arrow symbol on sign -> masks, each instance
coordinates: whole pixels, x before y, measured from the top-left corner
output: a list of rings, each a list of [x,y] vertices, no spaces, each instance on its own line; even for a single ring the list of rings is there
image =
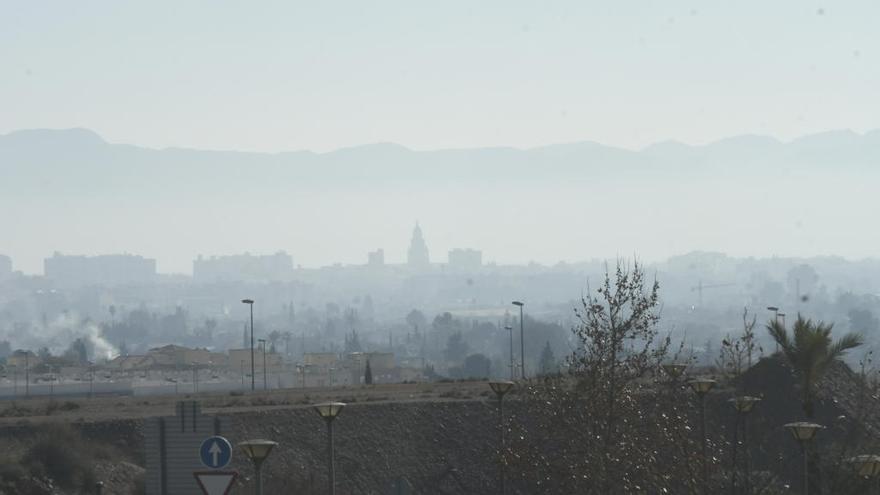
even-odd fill
[[[213,466],[219,466],[219,461],[218,457],[222,450],[216,441],[215,441],[209,449],[208,453],[212,455],[213,462],[212,463]]]

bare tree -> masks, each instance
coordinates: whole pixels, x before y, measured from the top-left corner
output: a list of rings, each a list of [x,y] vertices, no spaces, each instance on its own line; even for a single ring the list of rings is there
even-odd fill
[[[584,296],[577,311],[578,323],[573,330],[578,346],[568,359],[569,375],[551,375],[529,383],[518,391],[516,416],[510,423],[511,435],[505,458],[521,476],[517,481],[525,493],[696,493],[700,486],[700,450],[688,410],[687,392],[682,382],[669,380],[660,370],[663,363],[670,358],[670,338],[659,336],[659,285],[656,280],[648,282],[641,265],[635,262],[631,267],[619,262],[613,273],[607,272],[600,288]]]
[[[750,320],[749,315],[748,308],[744,308],[742,319],[743,321],[743,331],[738,337],[732,337],[728,334],[722,341],[719,358],[717,365],[721,371],[736,378],[748,369],[752,367],[754,357],[760,357],[763,353],[763,349],[755,342],[754,328],[756,321],[756,317],[754,314]]]

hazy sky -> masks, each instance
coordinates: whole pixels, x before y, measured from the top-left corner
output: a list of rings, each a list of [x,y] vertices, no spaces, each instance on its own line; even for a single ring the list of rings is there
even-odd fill
[[[524,147],[588,140],[632,149],[669,139],[698,144],[738,134],[767,134],[784,140],[829,129],[880,129],[880,3],[876,0],[821,2],[799,0],[681,1],[373,1],[327,2],[263,1],[0,1],[0,134],[27,128],[91,128],[111,142],[148,146],[265,151],[327,150],[373,142],[395,142],[416,150],[456,147],[505,146]],[[516,200],[530,191],[446,191],[307,191],[270,210],[277,198],[214,198],[213,202],[133,204],[122,190],[107,201],[108,190],[50,203],[38,194],[6,200],[5,211],[16,209],[33,217],[6,215],[0,251],[12,255],[17,267],[31,273],[42,272],[42,259],[56,249],[73,255],[127,251],[158,258],[160,271],[188,272],[194,255],[287,250],[306,267],[341,261],[363,263],[366,251],[384,246],[390,261],[402,261],[414,220],[423,221],[434,260],[444,261],[446,249],[467,246],[485,249],[487,261],[548,263],[637,253],[651,260],[700,248],[756,256],[836,254],[854,257],[874,255],[879,235],[870,226],[879,200],[859,178],[843,181],[837,199],[799,204],[774,197],[774,188],[802,189],[807,197],[824,197],[831,180],[826,176],[799,183],[790,178],[731,186],[721,197],[675,180],[662,192],[662,208],[636,206],[626,219],[607,217],[599,227],[587,228],[588,217],[620,193],[596,182],[587,188],[549,188],[527,202]]]
[[[848,128],[861,131],[880,127],[880,1],[582,1],[528,2],[512,1],[243,2],[199,1],[0,1],[0,133],[23,128],[91,127],[110,141],[157,147],[175,146],[268,151],[303,149],[322,150],[386,140],[418,149],[504,145],[523,147],[587,139],[634,148],[669,138],[696,144],[739,133],[760,133],[786,138],[828,129]]]

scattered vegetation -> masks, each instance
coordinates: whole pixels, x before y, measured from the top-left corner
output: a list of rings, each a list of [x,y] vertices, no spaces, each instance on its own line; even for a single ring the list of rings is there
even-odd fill
[[[758,345],[754,331],[757,317],[753,315],[750,320],[748,308],[744,308],[742,319],[743,325],[743,332],[734,338],[728,334],[722,340],[719,359],[716,364],[718,369],[727,376],[736,379],[745,371],[752,367],[754,361],[763,354],[763,349]]]
[[[846,352],[863,344],[863,336],[853,333],[847,334],[833,343],[830,335],[834,324],[826,324],[820,321],[816,323],[799,315],[793,326],[792,335],[777,321],[771,321],[767,326],[768,331],[779,346],[781,351],[800,379],[803,409],[808,419],[813,419],[816,387],[818,382],[833,363],[840,361]]]

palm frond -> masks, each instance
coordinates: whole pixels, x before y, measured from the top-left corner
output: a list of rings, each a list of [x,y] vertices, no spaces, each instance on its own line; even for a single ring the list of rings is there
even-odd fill
[[[768,332],[781,347],[786,358],[799,376],[803,388],[802,392],[805,410],[809,409],[816,385],[833,362],[839,360],[847,351],[863,344],[863,336],[856,334],[848,334],[832,343],[831,336],[833,325],[819,321],[814,323],[811,319],[806,319],[799,314],[793,325],[791,337],[787,332],[777,321],[771,321],[767,326]]]
[[[849,350],[863,345],[864,339],[861,334],[849,333],[837,340],[828,350],[827,356],[829,360],[833,360],[838,359]]]
[[[771,336],[778,345],[781,348],[785,350],[791,348],[792,345],[785,327],[780,324],[778,320],[771,320],[766,324],[766,328]]]

